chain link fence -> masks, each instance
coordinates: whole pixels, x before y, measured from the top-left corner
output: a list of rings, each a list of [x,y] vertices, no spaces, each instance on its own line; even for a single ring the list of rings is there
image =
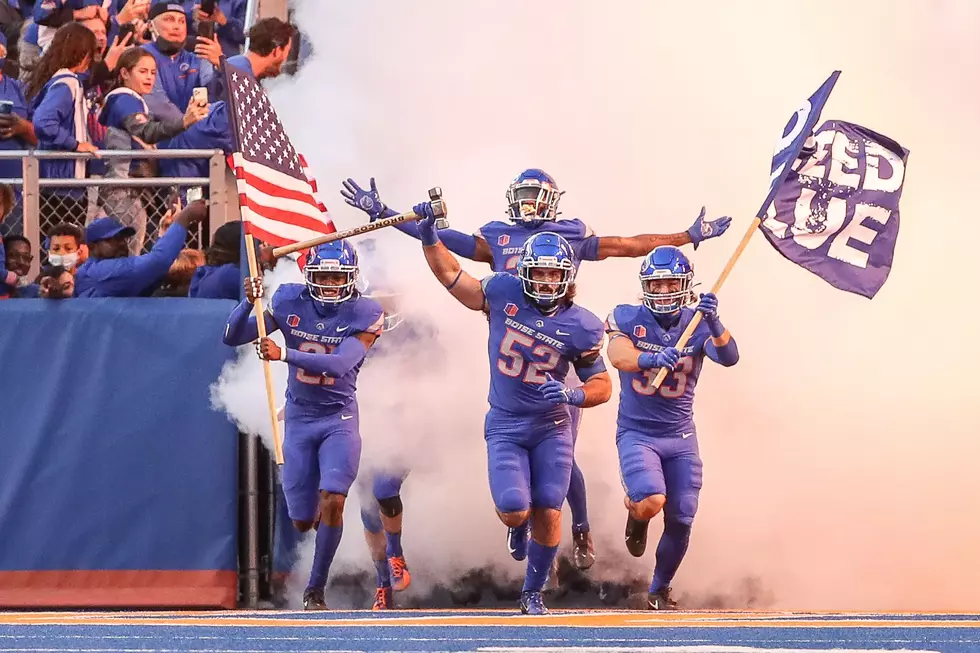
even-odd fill
[[[221,152],[216,150],[152,150],[140,152],[140,158],[173,159],[208,159],[209,177],[107,178],[65,179],[39,178],[39,160],[88,158],[88,154],[32,151],[0,151],[0,159],[19,158],[23,160],[23,178],[0,179],[0,183],[16,189],[14,207],[0,225],[0,235],[21,234],[28,238],[35,254],[30,275],[35,275],[46,262],[46,253],[42,247],[51,228],[68,222],[83,228],[99,217],[113,216],[138,232],[130,241],[132,256],[148,252],[180,208],[186,204],[187,190],[201,188],[203,197],[209,201],[209,218],[191,230],[186,247],[202,250],[209,245],[211,234],[225,222],[240,219],[235,184]],[[133,158],[132,151],[100,151],[100,157],[108,160]]]

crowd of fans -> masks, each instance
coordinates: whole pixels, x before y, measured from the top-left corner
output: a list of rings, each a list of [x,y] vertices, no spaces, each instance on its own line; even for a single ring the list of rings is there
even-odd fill
[[[208,159],[138,158],[138,150],[232,150],[233,143],[220,68],[223,60],[261,79],[279,76],[289,56],[296,30],[287,22],[270,17],[256,22],[248,32],[249,48],[243,53],[246,0],[34,0],[0,0],[0,150],[35,150],[90,153],[88,158],[39,160],[41,179],[168,177],[208,177]],[[30,240],[17,233],[22,223],[20,189],[0,185],[0,220],[8,223],[0,254],[0,298],[126,297],[150,295],[239,298],[240,221],[219,227],[207,251],[186,248],[188,229],[208,218],[205,201],[189,202],[180,191],[164,198],[140,188],[102,187],[95,201],[85,187],[41,188],[39,223],[44,226],[41,275],[29,277],[34,255]],[[22,177],[21,158],[0,159],[0,180]],[[134,151],[134,158],[100,159],[101,150]],[[157,231],[148,219],[148,207],[165,216]],[[143,255],[144,245],[152,241],[153,247]]]

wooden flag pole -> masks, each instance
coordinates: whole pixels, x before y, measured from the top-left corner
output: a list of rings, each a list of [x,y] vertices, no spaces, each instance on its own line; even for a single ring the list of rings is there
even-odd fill
[[[262,359],[268,405],[272,424],[276,463],[281,466],[284,461],[281,435],[279,427],[278,414],[274,397],[270,361]],[[252,235],[246,233],[245,238],[250,277],[258,277],[258,267],[255,252],[255,247]],[[261,297],[257,297],[254,302],[257,318],[257,323],[259,339],[267,337],[264,309]]]
[[[713,286],[710,292],[717,294],[739,258],[746,248],[749,242],[761,223],[761,218],[755,217],[747,230],[738,246]],[[702,314],[696,310],[693,317],[674,346],[679,350],[683,350],[702,318]],[[671,370],[661,367],[651,386],[657,390]]]

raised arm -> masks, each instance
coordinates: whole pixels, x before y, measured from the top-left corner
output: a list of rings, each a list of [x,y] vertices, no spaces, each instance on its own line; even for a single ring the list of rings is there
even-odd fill
[[[458,261],[440,240],[438,232],[435,227],[435,218],[430,205],[424,202],[414,208],[425,216],[418,224],[420,236],[426,260],[431,270],[442,285],[462,304],[471,310],[482,311],[486,309],[486,298],[481,282],[462,270]]]
[[[613,257],[641,257],[645,256],[656,247],[665,245],[680,246],[690,243],[694,244],[695,250],[702,241],[722,235],[727,229],[731,222],[731,218],[726,216],[710,221],[704,220],[705,208],[703,206],[701,212],[694,224],[685,232],[670,234],[647,234],[630,237],[598,237],[598,247],[597,260]]]
[[[387,207],[380,199],[374,178],[370,178],[370,189],[363,189],[353,179],[349,178],[343,182],[344,189],[340,192],[348,204],[365,212],[369,217],[371,222],[384,218],[399,215],[397,211]],[[443,229],[438,231],[439,238],[450,251],[465,258],[479,262],[492,263],[492,253],[488,244],[483,238],[451,229]],[[417,222],[404,222],[395,228],[418,240],[421,239]]]

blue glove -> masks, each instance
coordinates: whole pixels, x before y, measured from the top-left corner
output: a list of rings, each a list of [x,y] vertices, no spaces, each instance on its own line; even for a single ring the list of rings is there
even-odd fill
[[[680,351],[673,347],[669,347],[658,352],[644,352],[639,355],[638,360],[638,367],[643,370],[650,369],[657,369],[665,367],[671,370],[675,368],[681,357]]]
[[[695,250],[703,240],[720,236],[727,230],[730,225],[732,219],[727,216],[722,217],[712,221],[704,221],[705,207],[702,207],[701,211],[696,221],[687,231]]]
[[[725,327],[723,326],[717,313],[718,305],[718,298],[712,293],[700,294],[700,301],[696,308],[697,311],[701,312],[704,320],[708,326],[712,336],[719,337],[724,333]]]
[[[438,230],[435,225],[436,218],[430,202],[424,202],[413,206],[413,212],[422,218],[418,223],[419,237],[424,246],[432,246],[439,242]]]
[[[717,319],[718,299],[713,293],[702,293],[700,296],[700,301],[696,308],[696,310],[702,313],[705,320],[713,318]]]
[[[367,213],[371,222],[376,221],[386,209],[385,205],[381,202],[379,194],[377,190],[374,177],[370,178],[370,190],[365,190],[359,187],[357,183],[351,178],[343,182],[344,189],[340,193],[345,199],[346,203]]]
[[[585,400],[585,393],[584,389],[580,387],[572,389],[568,388],[563,384],[552,379],[538,387],[546,400],[555,405],[566,404],[577,406],[582,406]]]

